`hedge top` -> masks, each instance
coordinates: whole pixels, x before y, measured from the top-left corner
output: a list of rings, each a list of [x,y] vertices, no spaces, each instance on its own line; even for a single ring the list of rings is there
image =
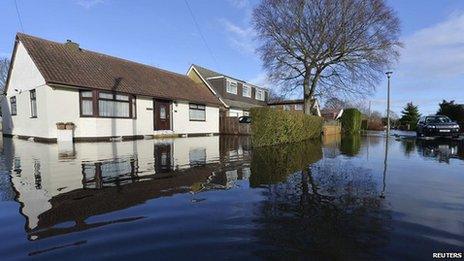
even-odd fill
[[[264,146],[295,142],[320,137],[322,130],[323,118],[316,116],[306,115],[300,112],[278,110],[265,107],[251,108],[252,125],[251,123],[252,141],[253,146]]]

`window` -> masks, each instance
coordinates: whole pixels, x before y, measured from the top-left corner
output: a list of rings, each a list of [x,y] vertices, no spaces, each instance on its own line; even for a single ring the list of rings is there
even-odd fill
[[[265,99],[265,94],[264,90],[256,89],[255,98],[257,100],[264,101]]]
[[[135,118],[136,113],[135,106],[135,97],[129,95],[105,92],[95,91],[81,91],[80,93],[81,105],[81,116],[94,117],[121,118]]]
[[[251,87],[246,85],[243,85],[242,95],[243,97],[247,97],[251,98]]]
[[[226,87],[226,91],[229,93],[233,94],[237,94],[237,82],[229,80],[227,80]]]
[[[206,119],[205,105],[193,104],[189,104],[189,115],[190,121],[205,121]]]
[[[284,105],[283,106],[283,110],[288,111],[292,110],[291,109],[291,105],[286,104]]]
[[[32,118],[36,118],[37,116],[37,109],[36,94],[36,90],[30,90],[30,100],[31,112],[31,116]]]
[[[91,91],[82,91],[81,94],[81,115],[84,116],[93,116],[93,92]]]
[[[159,110],[160,109],[159,115],[160,119],[164,119],[162,120],[166,119],[166,107],[164,106],[160,106]]]
[[[17,115],[17,108],[16,97],[14,96],[12,97],[10,97],[10,103],[11,111],[11,115]]]
[[[303,110],[303,104],[295,104],[295,108],[293,109],[298,110]]]

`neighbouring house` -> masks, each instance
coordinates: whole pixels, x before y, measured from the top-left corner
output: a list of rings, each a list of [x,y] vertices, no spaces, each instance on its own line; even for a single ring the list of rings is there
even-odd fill
[[[304,102],[301,98],[296,100],[283,100],[269,101],[267,104],[269,107],[280,110],[291,111],[304,112]],[[319,105],[317,100],[316,99],[312,99],[313,106],[314,112],[316,115],[321,116],[321,113]]]
[[[182,135],[217,134],[219,130],[219,112],[222,104],[205,84],[196,82],[187,76],[80,48],[78,44],[70,41],[59,43],[24,34],[18,32],[16,39],[5,91],[6,96],[2,100],[3,122],[3,132],[7,135],[14,135],[20,138],[34,138],[39,141],[53,142],[57,140],[58,131],[56,124],[60,122],[74,124],[74,141],[97,140],[105,140],[116,137],[126,139],[160,135]]]
[[[326,109],[322,109],[321,111],[321,115],[324,119],[326,121],[331,121],[339,119],[343,113],[344,110],[343,109],[335,110]]]
[[[246,115],[249,115],[249,110],[254,107],[259,107],[266,106],[270,92],[265,88],[259,87],[242,80],[216,72],[206,68],[193,64],[188,70],[187,75],[197,83],[202,83],[208,86],[210,89],[218,98],[225,107],[225,111],[223,111],[223,115],[230,117],[238,117]]]

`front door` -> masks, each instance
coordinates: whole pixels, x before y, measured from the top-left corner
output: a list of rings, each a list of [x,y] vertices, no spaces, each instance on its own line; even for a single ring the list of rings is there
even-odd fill
[[[170,130],[170,106],[171,102],[170,101],[162,100],[154,100],[154,130]]]

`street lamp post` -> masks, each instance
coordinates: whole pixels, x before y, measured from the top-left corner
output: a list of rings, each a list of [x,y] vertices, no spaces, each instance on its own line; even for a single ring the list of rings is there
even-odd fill
[[[390,130],[390,79],[393,72],[391,71],[390,71],[386,72],[386,73],[388,81],[387,94],[387,138],[388,138]]]

